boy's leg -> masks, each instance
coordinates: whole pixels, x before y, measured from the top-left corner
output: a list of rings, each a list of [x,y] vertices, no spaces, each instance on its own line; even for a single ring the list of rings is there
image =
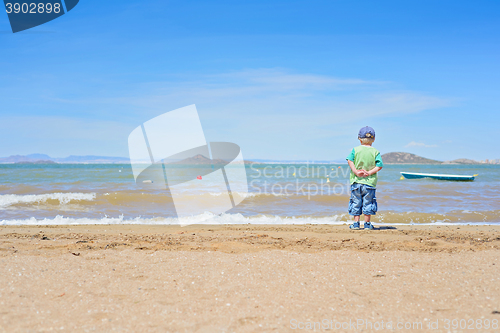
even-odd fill
[[[354,216],[354,222],[351,226],[350,224],[350,229],[356,229],[354,230],[360,229],[360,223],[359,225],[360,216],[362,213],[362,201],[359,186],[360,185],[355,183],[351,185],[351,196],[349,204],[349,214]]]
[[[364,225],[364,229],[368,229],[370,230],[375,229],[371,223],[371,215],[374,215],[377,211],[378,208],[375,195],[376,191],[373,187],[365,185],[362,190],[363,203],[362,208],[362,212],[363,210],[365,224]]]
[[[358,215],[356,216],[354,216],[354,223],[349,226],[350,229],[359,230],[360,228],[360,222],[359,224],[360,216]]]

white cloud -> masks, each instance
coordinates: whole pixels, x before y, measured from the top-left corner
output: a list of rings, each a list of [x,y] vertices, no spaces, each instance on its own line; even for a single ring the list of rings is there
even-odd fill
[[[407,148],[412,147],[420,147],[431,148],[438,147],[438,146],[434,144],[432,145],[428,145],[424,143],[412,141],[413,142],[408,143],[405,147]]]
[[[71,99],[52,96],[50,102],[82,107],[88,110],[109,110],[101,114],[115,113],[118,108],[121,117],[129,119],[138,116],[154,116],[176,108],[192,104],[198,105],[199,111],[219,119],[233,118],[245,124],[254,120],[257,115],[265,116],[268,121],[258,120],[255,125],[264,126],[270,121],[278,121],[272,125],[277,126],[284,122],[290,125],[295,122],[297,127],[305,123],[320,127],[330,124],[339,124],[362,118],[365,119],[383,116],[397,116],[432,109],[451,106],[450,100],[414,91],[394,90],[389,82],[373,81],[354,78],[340,78],[323,75],[294,73],[281,69],[249,69],[243,71],[206,75],[174,77],[169,81],[160,81],[140,83],[113,91],[107,91],[104,97],[100,92]]]
[[[295,123],[295,127],[300,127],[304,124],[310,124],[316,127],[347,122],[354,119],[384,116],[397,116],[437,108],[451,106],[449,100],[413,91],[404,91],[391,89],[391,83],[349,78],[344,79],[321,75],[303,74],[296,74],[276,69],[258,69],[237,72],[200,76],[194,80],[177,78],[174,82],[152,82],[138,85],[133,91],[121,92],[120,96],[102,98],[99,102],[125,106],[124,111],[128,108],[140,108],[145,112],[156,114],[194,103],[200,106],[200,111],[208,113],[211,117],[226,118],[238,118],[241,122],[246,124],[258,115],[264,116],[276,126],[285,121],[288,125]],[[266,127],[266,123],[260,119],[255,125]]]
[[[265,156],[289,156],[293,154],[321,156],[327,155],[342,156],[345,149],[344,145],[351,145],[349,138],[355,138],[359,128],[375,120],[379,122],[385,117],[399,117],[428,110],[450,106],[450,100],[415,91],[393,90],[393,84],[384,82],[306,74],[295,74],[282,70],[254,70],[201,77],[192,81],[187,80],[180,83],[160,82],[149,83],[141,86],[133,93],[109,100],[110,103],[141,109],[144,113],[144,121],[161,113],[194,103],[198,108],[208,141],[215,140],[237,142],[256,155]]]
[[[276,156],[307,155],[336,154],[335,149],[342,153],[351,142],[340,138],[355,138],[359,126],[387,117],[397,117],[432,109],[451,106],[450,100],[415,91],[394,89],[394,83],[354,78],[345,78],[305,73],[296,73],[282,69],[249,69],[228,73],[172,76],[170,80],[116,85],[106,85],[106,90],[101,87],[89,90],[89,85],[84,82],[76,82],[65,86],[51,87],[49,95],[44,95],[45,105],[38,104],[36,108],[50,110],[68,110],[68,114],[80,117],[59,117],[31,120],[32,124],[42,124],[44,129],[38,132],[24,129],[25,137],[58,137],[62,140],[80,140],[82,146],[93,139],[114,145],[116,153],[109,152],[108,155],[122,155],[126,153],[126,140],[120,143],[136,126],[160,114],[191,104],[196,104],[208,140],[230,141],[243,145],[257,156]],[[20,121],[7,121],[11,133],[18,137],[22,134],[13,132],[12,124],[23,126]],[[86,88],[79,89],[84,83]],[[338,138],[334,143],[331,138]],[[47,150],[38,149],[41,153]]]

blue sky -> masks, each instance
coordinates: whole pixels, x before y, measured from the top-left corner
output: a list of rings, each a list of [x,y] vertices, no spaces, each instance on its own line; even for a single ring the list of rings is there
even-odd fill
[[[141,123],[165,112],[196,103],[208,141],[228,141],[240,144],[245,158],[284,159],[343,159],[357,143],[357,129],[368,124],[377,131],[376,147],[382,152],[405,151],[440,160],[460,158],[486,159],[500,158],[496,135],[500,117],[499,81],[500,75],[500,2],[494,1],[187,1],[82,0],[71,12],[53,21],[23,32],[12,34],[6,14],[0,16],[0,141],[0,155],[43,153],[56,157],[88,155],[128,156],[127,137]]]

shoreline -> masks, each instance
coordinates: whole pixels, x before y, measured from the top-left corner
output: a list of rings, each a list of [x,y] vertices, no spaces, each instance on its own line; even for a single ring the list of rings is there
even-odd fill
[[[30,226],[24,225],[8,226],[0,225],[0,240],[6,241],[30,252],[41,247],[45,251],[56,249],[69,251],[107,249],[111,243],[113,248],[123,249],[174,250],[190,251],[219,250],[233,252],[257,251],[273,249],[299,251],[325,251],[345,249],[381,251],[390,250],[433,252],[445,251],[449,252],[500,249],[500,225],[403,225],[393,226],[376,225],[377,230],[370,231],[360,230],[354,231],[348,229],[347,225],[324,225],[320,224],[300,225],[257,225],[253,224],[239,225],[140,225],[136,224],[106,225],[46,225]],[[1,245],[0,250],[7,251]]]

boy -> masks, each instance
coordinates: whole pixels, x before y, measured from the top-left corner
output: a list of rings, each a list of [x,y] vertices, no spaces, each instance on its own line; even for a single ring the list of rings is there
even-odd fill
[[[375,195],[377,180],[377,173],[383,168],[383,163],[379,151],[371,146],[375,139],[375,132],[373,128],[367,126],[360,129],[358,135],[361,145],[353,149],[351,153],[347,158],[348,163],[351,169],[350,177],[351,191],[351,196],[349,204],[349,214],[354,216],[354,223],[350,225],[350,229],[360,230],[360,225],[359,221],[362,212],[364,215],[364,229],[373,230],[374,228],[370,221],[371,215],[375,214],[377,210],[377,204]]]

